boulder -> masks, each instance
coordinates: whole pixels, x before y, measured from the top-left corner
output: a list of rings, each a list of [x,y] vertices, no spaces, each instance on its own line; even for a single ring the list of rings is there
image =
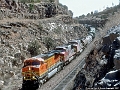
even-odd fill
[[[0,80],[0,88],[3,87],[4,83],[4,81],[2,80]]]
[[[20,50],[14,54],[15,59],[16,58],[20,58],[21,56],[21,51]]]
[[[115,51],[116,53],[114,56],[114,66],[115,64],[114,68],[118,70],[119,68],[120,70],[120,49]]]
[[[0,58],[0,65],[4,65],[4,63],[3,58]]]

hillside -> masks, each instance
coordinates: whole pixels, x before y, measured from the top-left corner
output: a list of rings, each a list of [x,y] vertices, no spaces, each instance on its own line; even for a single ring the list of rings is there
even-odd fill
[[[8,3],[7,0],[1,0],[0,7],[0,77],[0,89],[5,90],[16,90],[21,87],[22,83],[22,80],[21,69],[23,65],[23,60],[26,58],[40,54],[52,49],[56,46],[61,45],[68,42],[69,40],[73,39],[85,37],[87,34],[87,28],[80,24],[76,23],[69,11],[65,6],[61,4],[57,4],[49,2],[32,3],[28,3],[12,2],[12,4]],[[56,4],[58,8],[56,10],[55,8]]]

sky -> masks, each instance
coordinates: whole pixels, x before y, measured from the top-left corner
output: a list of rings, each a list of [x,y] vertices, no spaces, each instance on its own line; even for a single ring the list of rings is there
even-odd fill
[[[115,5],[118,5],[120,0],[59,0],[60,4],[61,2],[62,4],[67,6],[69,10],[71,10],[73,13],[73,17],[76,17],[84,14],[85,16],[88,12],[89,13],[93,11],[94,12],[96,10],[100,11],[106,8],[107,7],[111,7]]]

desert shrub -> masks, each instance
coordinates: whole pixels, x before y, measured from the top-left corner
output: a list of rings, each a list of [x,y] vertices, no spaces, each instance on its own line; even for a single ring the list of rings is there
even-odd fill
[[[105,19],[109,17],[108,16],[107,14],[103,14],[102,16],[101,14],[101,19]]]
[[[48,51],[53,48],[54,48],[55,44],[54,46],[54,40],[49,37],[46,37],[44,43],[45,41],[45,45]]]
[[[61,29],[62,28],[58,27],[53,30],[56,34],[60,34],[61,33]]]
[[[34,4],[29,4],[29,11],[31,12],[34,8]]]
[[[39,23],[38,28],[38,29],[43,30],[43,28],[42,24]]]
[[[28,46],[28,49],[26,49],[30,52],[31,56],[34,56],[39,54],[40,53],[39,48],[41,47],[37,41],[36,40],[31,42],[30,42]]]
[[[69,9],[70,16],[73,16],[73,12],[70,10]]]
[[[49,0],[50,2],[54,2],[56,0]]]
[[[17,59],[13,59],[12,61],[12,65],[15,66],[17,63]]]

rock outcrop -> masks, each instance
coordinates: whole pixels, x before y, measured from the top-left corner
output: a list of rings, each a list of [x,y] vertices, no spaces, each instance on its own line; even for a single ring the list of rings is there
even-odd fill
[[[1,20],[5,18],[15,18],[24,19],[22,18],[29,19],[33,19],[35,20],[40,19],[53,17],[59,14],[64,15],[62,14],[66,15],[70,15],[66,18],[69,20],[70,19],[71,21],[71,17],[68,17],[72,15],[72,12],[67,9],[69,8],[65,8],[62,4],[58,4],[60,3],[56,1],[58,0],[55,0],[55,2],[43,2],[43,1],[36,3],[32,2],[34,3],[21,3],[20,0],[1,0],[0,3],[1,1],[0,6],[0,13],[1,17],[0,18]]]

